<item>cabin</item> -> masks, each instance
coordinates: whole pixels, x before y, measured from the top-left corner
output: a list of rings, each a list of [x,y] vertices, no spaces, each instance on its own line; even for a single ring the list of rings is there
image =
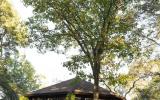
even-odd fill
[[[40,89],[27,94],[26,96],[30,99],[28,100],[73,100],[74,97],[74,100],[93,100],[93,87],[94,85],[90,82],[84,80],[73,78],[75,79],[71,79],[66,81],[61,82],[57,84]],[[100,95],[100,99],[98,100],[123,100],[123,99],[115,95],[114,93],[110,92],[107,90],[101,87],[99,87]]]

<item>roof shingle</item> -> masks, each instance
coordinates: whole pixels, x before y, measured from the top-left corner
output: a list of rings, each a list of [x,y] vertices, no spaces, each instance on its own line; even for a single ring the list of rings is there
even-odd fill
[[[74,79],[72,79],[65,81],[62,82],[51,86],[48,86],[48,87],[37,90],[30,93],[28,93],[33,95],[36,94],[42,94],[46,93],[44,94],[51,93],[59,93],[63,92],[64,94],[64,92],[69,93],[81,92],[86,93],[93,93],[93,86],[95,86],[91,83],[84,80],[81,80],[73,78]],[[110,95],[108,94],[112,93],[107,90],[100,87],[99,86],[99,90],[100,94],[106,94]]]

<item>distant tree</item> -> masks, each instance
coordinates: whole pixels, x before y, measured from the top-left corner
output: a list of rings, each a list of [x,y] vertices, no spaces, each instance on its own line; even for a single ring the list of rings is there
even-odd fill
[[[28,44],[28,40],[27,29],[23,23],[22,23],[17,15],[13,9],[11,5],[8,1],[9,0],[0,0],[0,92],[1,98],[2,96],[4,100],[18,100],[18,95],[21,94],[25,93],[38,87],[37,81],[37,77],[35,76],[35,72],[33,68],[30,63],[23,58],[18,57],[18,53],[17,46],[21,46],[23,47],[27,45]]]
[[[35,73],[35,71],[29,62],[23,57],[22,58],[18,57],[17,59],[13,59],[9,58],[8,59],[3,61],[1,59],[0,68],[0,74],[2,81],[3,81],[8,84],[8,85],[12,90],[13,91],[17,94],[15,95],[23,95],[28,92],[36,89],[39,87],[38,80],[39,82],[39,75],[38,77]],[[2,87],[4,91],[5,90],[7,89]],[[9,95],[3,94],[7,96]]]
[[[0,47],[1,57],[9,56],[12,52],[12,55],[14,51],[18,51],[16,49],[17,46],[24,46],[28,43],[27,28],[25,26],[20,20],[16,13],[13,9],[10,3],[6,0],[1,0],[0,3]]]
[[[139,89],[137,89],[138,94],[137,92],[138,96],[137,98],[142,99],[149,100],[153,99],[151,100],[159,100],[160,98],[160,76],[156,77],[158,76],[154,77],[153,78],[151,82],[150,82],[148,86],[142,89],[137,88]]]
[[[3,80],[3,76],[1,76],[0,81],[0,90],[1,94],[0,92],[1,99],[9,100],[7,99],[14,100],[18,100],[18,96],[14,90],[13,92],[13,90],[9,84],[7,83],[9,82],[4,79]]]
[[[160,92],[160,62],[158,58],[157,60],[145,61],[146,60],[139,61],[139,63],[137,62],[136,64],[132,65],[131,69],[129,73],[129,75],[133,77],[133,80],[130,82],[129,80],[128,82],[132,86],[127,93],[131,95],[133,95],[134,99],[141,99],[152,100],[150,99],[158,100],[160,97],[159,90]],[[131,84],[132,83],[134,84]]]
[[[160,52],[159,54],[159,49],[157,49],[160,45],[159,41],[160,25],[160,11],[159,13],[160,7],[160,1],[158,0],[134,0],[134,4],[133,5],[136,10],[137,19],[137,23],[139,24],[137,28],[138,29],[140,33],[144,33],[142,34],[138,34],[142,37],[144,37],[145,42],[142,42],[142,46],[141,48],[144,55],[142,57],[142,55],[133,60],[130,64],[125,65],[126,64],[125,62],[123,68],[124,66],[128,67],[129,71],[129,74],[125,74],[119,73],[120,64],[118,62],[117,64],[113,61],[111,59],[107,59],[107,64],[109,61],[111,66],[109,70],[108,68],[102,71],[102,81],[107,87],[110,90],[115,92],[118,93],[126,98],[126,96],[130,96],[134,94],[136,92],[136,88],[139,87],[143,87],[142,84],[138,84],[141,83],[149,83],[151,80],[148,79],[148,77],[154,77],[160,74],[159,72],[158,74],[159,68],[157,70],[157,66],[160,66],[159,62]],[[154,68],[158,72],[152,72]],[[150,42],[152,41],[152,43],[145,43],[147,40],[147,42],[151,41]],[[121,62],[125,61],[123,60],[119,61]],[[146,34],[150,34],[151,35],[146,35]],[[155,44],[157,45],[152,45]],[[106,63],[105,61],[104,64]]]
[[[37,89],[39,86],[38,82],[40,77],[35,74],[35,71],[29,62],[24,59],[26,58],[13,59],[9,58],[4,60],[1,59],[0,68],[0,73],[1,79],[0,88],[3,90],[1,91],[4,97],[12,100],[10,97],[11,97],[16,100],[17,100],[19,95],[23,95],[28,92]],[[12,97],[12,94],[10,93],[14,93],[17,97]]]
[[[153,37],[152,33],[144,33],[142,27],[137,29],[137,23],[138,15],[136,15],[139,9],[134,9],[134,3],[128,2],[131,0],[39,0],[35,1],[31,0],[23,0],[26,5],[32,5],[33,9],[34,16],[29,19],[31,23],[28,23],[31,33],[31,39],[33,39],[33,45],[37,47],[40,51],[47,50],[59,51],[61,48],[66,50],[70,47],[75,47],[79,49],[79,54],[72,56],[70,61],[64,63],[64,66],[77,74],[83,75],[87,73],[81,72],[81,69],[90,66],[92,70],[92,74],[94,81],[94,100],[98,100],[99,96],[98,88],[101,70],[104,66],[103,61],[106,62],[105,65],[108,70],[112,67],[112,63],[114,64],[117,62],[114,60],[118,59],[124,61],[120,65],[116,64],[119,67],[123,67],[124,63],[128,64],[140,56],[149,56],[149,52],[153,50],[153,47],[151,47],[148,49],[144,49],[144,46],[152,45],[152,46],[159,44],[154,40],[159,37]],[[112,70],[109,74],[113,76]],[[52,27],[48,27],[49,25],[53,25]]]

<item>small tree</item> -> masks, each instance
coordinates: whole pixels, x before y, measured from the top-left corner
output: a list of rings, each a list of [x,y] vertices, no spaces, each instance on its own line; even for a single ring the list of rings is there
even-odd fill
[[[67,93],[66,100],[75,100],[76,99],[74,94],[70,93],[68,95]]]

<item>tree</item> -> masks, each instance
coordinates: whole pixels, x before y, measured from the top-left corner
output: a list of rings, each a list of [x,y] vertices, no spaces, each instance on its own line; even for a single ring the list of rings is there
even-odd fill
[[[98,91],[99,91],[98,87],[99,83],[99,75],[103,66],[102,62],[106,59],[113,61],[117,58],[123,60],[127,63],[129,63],[146,51],[142,52],[142,47],[147,41],[149,45],[154,42],[145,38],[152,35],[150,34],[146,34],[142,33],[141,34],[142,30],[137,30],[136,24],[136,13],[137,9],[132,9],[133,5],[127,0],[73,0],[39,0],[35,1],[31,0],[23,0],[26,5],[30,5],[35,9],[33,10],[34,16],[30,19],[30,23],[28,23],[31,33],[31,39],[33,39],[33,45],[37,47],[40,51],[47,50],[56,51],[63,47],[66,51],[70,47],[77,47],[79,50],[79,54],[72,56],[70,61],[64,63],[64,66],[69,68],[69,70],[73,71],[78,74],[81,74],[81,68],[84,68],[90,66],[92,70],[92,73],[94,81],[94,100],[98,100],[99,95]],[[107,68],[111,67],[108,62]],[[48,25],[53,25],[52,27],[48,27]]]
[[[129,96],[134,95],[135,92],[137,92],[136,89],[138,87],[142,87],[142,83],[148,83],[151,81],[147,78],[149,77],[152,78],[160,74],[160,73],[156,72],[152,72],[152,68],[153,69],[156,67],[154,66],[159,66],[159,50],[156,48],[160,46],[159,39],[159,35],[160,29],[159,31],[160,25],[159,20],[160,18],[159,13],[160,15],[159,8],[160,10],[159,6],[160,2],[159,0],[134,0],[134,9],[137,9],[136,13],[137,17],[138,27],[141,31],[138,32],[144,34],[140,34],[139,33],[140,37],[144,37],[145,41],[149,42],[153,42],[152,43],[148,43],[142,42],[143,43],[141,48],[143,48],[141,52],[145,51],[146,53],[146,55],[141,56],[134,60],[129,64],[127,66],[125,65],[129,70],[129,74],[126,74],[116,73],[118,69],[119,72],[119,65],[115,65],[115,64],[112,60],[108,60],[111,62],[112,66],[116,66],[109,69],[105,70],[106,71],[102,74],[103,78],[102,82],[103,81],[109,90],[116,92],[120,92],[118,93],[126,98],[127,95],[130,94]],[[145,35],[147,34],[153,34],[151,35]],[[158,71],[159,71],[157,68],[155,69]],[[123,60],[120,61],[123,62]],[[107,80],[107,81],[104,80],[108,79]],[[155,44],[157,45],[152,45]]]
[[[22,24],[20,24],[20,22],[18,18],[11,7],[11,5],[5,0],[1,0],[0,3],[0,53],[1,51],[0,58],[1,56],[0,60],[1,64],[0,62],[1,77],[0,75],[1,80],[0,85],[4,94],[7,94],[8,97],[5,99],[11,98],[9,99],[15,100],[19,99],[18,98],[16,93],[15,92],[8,83],[8,81],[3,77],[5,76],[6,78],[6,73],[3,72],[5,72],[6,72],[5,67],[1,67],[6,64],[4,64],[4,58],[8,56],[15,51],[16,46],[22,44],[20,45],[24,45],[26,42],[27,41],[26,34],[24,34],[26,30]],[[2,72],[5,73],[3,75]],[[3,62],[2,60],[3,58]]]
[[[16,57],[16,59],[9,58],[3,62],[2,61],[1,59],[2,64],[1,62],[0,66],[1,64],[1,70],[0,74],[2,78],[6,80],[6,82],[12,89],[17,95],[23,95],[28,92],[36,89],[39,87],[38,80],[39,82],[39,75],[38,77],[35,73],[35,71],[29,62],[23,57]]]
[[[37,83],[37,77],[33,68],[30,63],[23,58],[20,58],[18,53],[17,46],[25,47],[28,43],[27,29],[23,23],[22,23],[13,9],[10,3],[6,0],[1,0],[0,3],[0,94],[3,99],[8,100],[18,100],[18,95],[21,94],[25,93],[38,87],[39,86]]]
[[[121,73],[120,73],[117,75],[112,75],[109,77],[106,74],[105,78],[108,78],[107,80],[105,79],[102,80],[106,83],[104,83],[110,91],[115,92],[120,95],[127,99],[127,95],[128,96],[131,98],[138,98],[136,99],[144,98],[144,96],[149,99],[158,97],[158,95],[153,95],[157,90],[158,92],[159,88],[155,89],[157,87],[159,87],[159,83],[160,69],[160,64],[159,57],[153,57],[153,54],[150,59],[146,58],[143,57],[135,60],[129,65],[129,72],[125,74]],[[149,93],[149,91],[151,92],[153,93]],[[113,71],[111,72],[116,72],[114,71]],[[150,98],[149,96],[150,94]]]
[[[148,52],[151,54],[147,57],[143,57],[145,56],[140,57],[133,62],[132,62],[130,67],[129,70],[129,76],[132,77],[132,80],[129,79],[128,81],[126,78],[127,83],[129,83],[131,87],[129,87],[129,88],[125,95],[128,95],[126,94],[137,92],[136,89],[137,87],[139,90],[139,92],[144,90],[148,91],[144,92],[145,95],[145,93],[151,94],[149,92],[149,91],[155,93],[156,91],[154,88],[159,86],[158,85],[158,84],[154,82],[155,78],[156,77],[159,77],[160,73],[159,72],[160,65],[159,64],[159,50],[156,48],[159,48],[160,44],[158,41],[159,41],[159,37],[160,29],[159,31],[160,25],[160,21],[159,23],[160,15],[159,17],[160,11],[159,13],[160,7],[159,8],[160,1],[158,0],[134,0],[136,4],[135,8],[139,9],[137,13],[142,17],[139,17],[140,21],[145,20],[146,23],[141,22],[142,28],[145,32],[146,30],[149,31],[145,33],[149,34],[147,33],[152,34],[152,38],[149,36],[143,36],[148,40],[153,42],[153,44],[158,44],[154,46],[152,44],[146,44],[148,45],[143,47],[146,47],[143,49],[148,50],[151,48],[154,48],[153,51]],[[144,88],[141,83],[145,83],[146,84],[150,86],[146,86],[147,88]],[[154,95],[150,95],[154,96],[147,99],[154,99],[155,98]],[[148,90],[146,89],[149,89],[149,88],[152,90]],[[155,87],[153,85],[154,83]],[[129,82],[132,81],[131,83]],[[158,99],[158,94],[157,97]],[[155,90],[155,92],[153,91]],[[155,37],[157,38],[154,38]],[[157,79],[159,78],[156,78]],[[143,96],[142,97],[143,99]]]
[[[137,94],[141,95],[141,94],[144,89],[143,95],[147,97],[149,99],[146,94],[147,93],[149,93],[149,91],[154,93],[155,92],[156,92],[155,86],[156,87],[159,87],[159,80],[158,82],[160,74],[159,72],[160,70],[160,63],[159,58],[155,58],[154,60],[149,59],[147,60],[143,58],[144,59],[139,59],[131,65],[129,73],[130,74],[128,75],[133,77],[133,79],[129,81],[129,80],[126,79],[127,83],[129,88],[125,95],[130,94],[128,93]],[[151,95],[154,97],[152,94]],[[143,86],[142,84],[143,82]],[[160,88],[156,88],[158,89]],[[150,98],[152,98],[151,96]],[[150,89],[152,90],[149,90]],[[158,95],[157,96],[158,98]],[[143,96],[142,97],[143,99]]]
[[[13,9],[10,3],[6,0],[1,0],[0,3],[0,47],[1,57],[8,56],[11,54],[13,54],[13,51],[16,51],[16,47],[19,46],[25,46],[28,42],[27,29],[23,23],[22,23]]]
[[[0,72],[1,80],[0,85],[1,91],[3,94],[3,98],[5,98],[13,100],[18,100],[18,96],[21,95],[23,95],[28,92],[37,89],[39,86],[38,82],[40,77],[35,74],[35,71],[29,62],[23,57],[18,57],[15,59],[9,58],[4,60],[0,59],[1,63],[0,64]],[[13,98],[12,96],[13,94]]]
[[[5,99],[6,100],[10,99],[13,100],[18,100],[18,97],[16,93],[15,94],[15,90],[14,92],[13,90],[9,85],[7,81],[4,80],[6,79],[2,79],[3,77],[0,79],[0,87],[1,95],[0,93],[1,98]],[[7,96],[6,97],[6,95],[7,95]]]
[[[142,89],[137,89],[139,96],[138,94],[138,98],[144,99],[145,98],[147,100],[152,100],[150,99],[159,100],[160,98],[160,80],[159,76],[157,77],[158,76],[154,77],[147,87],[146,87]]]

